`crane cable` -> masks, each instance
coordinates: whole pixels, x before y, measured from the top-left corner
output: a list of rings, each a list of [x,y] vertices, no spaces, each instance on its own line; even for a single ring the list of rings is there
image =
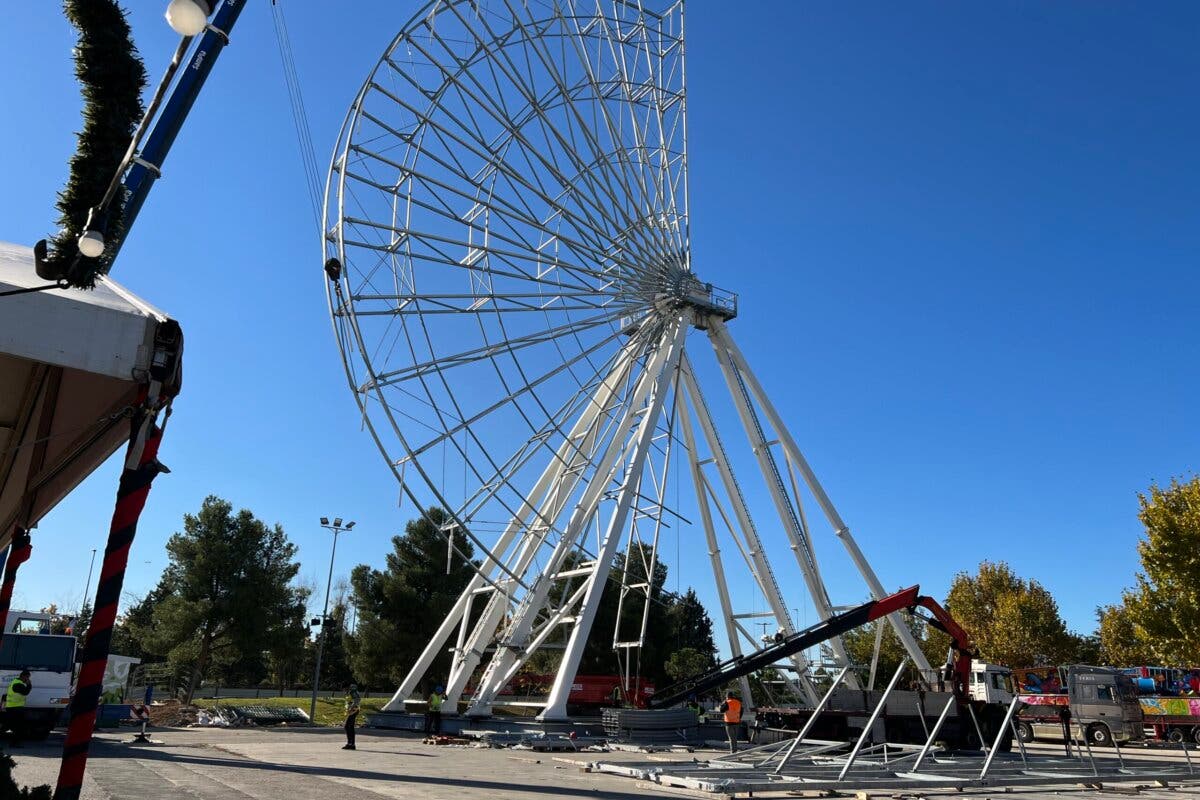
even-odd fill
[[[315,222],[319,227],[321,223],[320,181],[311,134],[311,128],[303,99],[299,77],[282,4],[276,0],[272,0],[271,8],[275,33],[289,99],[299,153],[304,171],[311,211]]]

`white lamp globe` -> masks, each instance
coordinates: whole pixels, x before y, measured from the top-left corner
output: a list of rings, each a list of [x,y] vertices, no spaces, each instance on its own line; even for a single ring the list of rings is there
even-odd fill
[[[105,240],[103,235],[98,231],[87,231],[78,238],[78,248],[80,253],[86,257],[95,258],[103,254],[105,247]]]
[[[189,37],[197,35],[204,31],[211,11],[209,3],[204,0],[170,0],[165,16],[172,29],[182,36]]]

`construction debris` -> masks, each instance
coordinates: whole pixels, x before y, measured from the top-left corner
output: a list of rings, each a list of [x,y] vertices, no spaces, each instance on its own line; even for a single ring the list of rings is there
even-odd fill
[[[461,746],[471,745],[475,743],[473,739],[448,735],[433,735],[423,738],[422,743],[438,746],[456,745]]]
[[[1176,762],[1103,758],[1081,752],[1079,757],[1035,755],[1030,753],[935,751],[928,746],[882,742],[855,749],[855,743],[807,739],[772,743],[706,761],[676,762],[592,762],[591,771],[625,776],[660,786],[726,795],[772,791],[854,791],[866,793],[912,789],[922,794],[928,789],[978,787],[1002,788],[1039,785],[1106,785],[1111,782],[1196,780],[1189,765]]]

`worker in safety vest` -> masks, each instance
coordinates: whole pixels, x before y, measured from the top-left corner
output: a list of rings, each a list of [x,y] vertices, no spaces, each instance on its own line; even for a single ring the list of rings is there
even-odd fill
[[[10,732],[10,746],[18,748],[26,729],[26,717],[25,712],[26,700],[32,689],[30,671],[26,669],[10,682],[5,698],[5,723]]]
[[[723,713],[726,731],[731,753],[736,753],[738,749],[738,736],[742,718],[742,704],[735,696],[734,691],[727,691],[725,700],[721,705],[719,710]]]
[[[703,720],[704,712],[702,707],[698,701],[695,695],[689,695],[686,705],[687,708],[695,714],[698,724]]]
[[[441,731],[441,709],[445,699],[444,691],[442,686],[439,684],[429,696],[427,712],[425,722],[425,734],[439,735]]]

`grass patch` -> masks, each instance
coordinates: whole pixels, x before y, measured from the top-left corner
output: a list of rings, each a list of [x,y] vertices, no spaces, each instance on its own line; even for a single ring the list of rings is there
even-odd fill
[[[271,707],[299,707],[307,713],[311,702],[310,698],[282,697],[268,698],[223,698],[219,700],[207,699],[198,699],[194,701],[195,705],[202,708],[213,708],[219,705],[227,706],[238,705],[261,705]],[[318,697],[315,722],[319,725],[336,726],[343,725],[345,718],[345,707],[344,700],[340,698],[332,699],[325,697]],[[358,718],[358,725],[363,724],[364,717],[368,714],[380,711],[387,700],[386,698],[363,698],[361,705],[361,712]]]

